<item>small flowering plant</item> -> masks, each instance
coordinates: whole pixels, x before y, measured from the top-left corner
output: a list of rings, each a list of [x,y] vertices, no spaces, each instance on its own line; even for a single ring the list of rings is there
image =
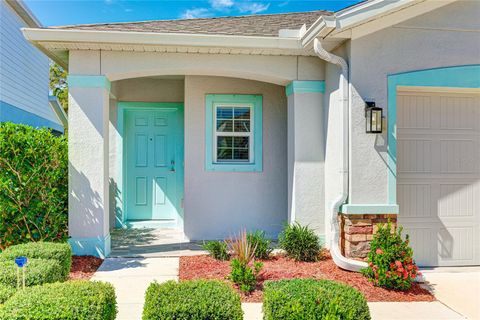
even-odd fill
[[[390,289],[403,290],[408,290],[411,286],[414,280],[420,273],[413,259],[413,251],[409,244],[409,238],[407,234],[404,241],[402,237],[402,227],[398,227],[398,231],[392,231],[392,226],[389,221],[388,224],[380,225],[378,231],[375,235],[371,243],[371,248],[368,257],[368,267],[361,270],[362,274],[368,278],[374,285]]]

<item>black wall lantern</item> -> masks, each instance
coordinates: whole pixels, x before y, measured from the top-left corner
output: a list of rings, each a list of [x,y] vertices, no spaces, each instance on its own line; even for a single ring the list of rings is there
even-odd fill
[[[383,109],[375,106],[375,102],[366,102],[365,110],[366,124],[366,133],[382,133],[382,129]]]

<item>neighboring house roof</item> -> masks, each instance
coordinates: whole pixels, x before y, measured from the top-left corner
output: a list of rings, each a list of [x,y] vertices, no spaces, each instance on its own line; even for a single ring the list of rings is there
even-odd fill
[[[333,14],[333,12],[319,10],[315,11],[294,13],[274,14],[228,17],[173,20],[162,20],[122,23],[90,24],[53,27],[49,29],[80,30],[109,31],[138,32],[167,33],[198,34],[232,35],[243,36],[278,37],[280,29],[299,29],[305,24],[308,29],[320,16],[328,16]]]

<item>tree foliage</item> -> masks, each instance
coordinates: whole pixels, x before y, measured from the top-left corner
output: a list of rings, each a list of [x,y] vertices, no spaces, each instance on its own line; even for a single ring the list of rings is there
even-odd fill
[[[9,123],[0,123],[0,250],[15,244],[33,241],[65,241],[68,236],[67,232],[68,216],[68,173],[67,140],[65,136],[56,137],[47,129],[35,129],[31,126]]]
[[[51,91],[53,95],[57,97],[61,105],[66,113],[68,110],[68,93],[67,76],[67,72],[60,66],[54,62],[50,62],[50,79],[49,86]]]

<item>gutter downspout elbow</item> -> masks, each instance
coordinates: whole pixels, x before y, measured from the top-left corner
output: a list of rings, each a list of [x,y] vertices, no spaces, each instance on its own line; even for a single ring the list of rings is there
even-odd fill
[[[337,266],[343,269],[357,272],[361,269],[367,267],[367,263],[343,257],[339,247],[340,239],[339,225],[337,217],[340,210],[340,206],[346,202],[348,198],[348,185],[349,165],[348,161],[349,147],[349,79],[349,67],[346,61],[341,57],[333,54],[325,50],[318,39],[314,39],[314,50],[317,56],[323,60],[336,65],[340,67],[342,71],[341,76],[341,81],[340,85],[341,97],[339,101],[342,105],[342,116],[341,135],[343,142],[341,156],[342,160],[339,172],[341,176],[342,184],[342,190],[337,197],[332,203],[330,213],[330,226],[331,230],[330,245],[330,250],[332,258]]]

